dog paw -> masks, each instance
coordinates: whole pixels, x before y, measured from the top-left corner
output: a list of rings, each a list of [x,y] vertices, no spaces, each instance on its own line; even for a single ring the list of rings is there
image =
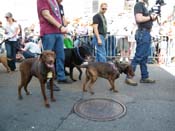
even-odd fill
[[[51,101],[54,102],[57,100],[55,98],[51,98]]]
[[[50,108],[50,104],[48,103],[46,103],[45,106],[46,108]]]
[[[91,91],[91,93],[90,91],[91,95],[94,95],[95,93]]]
[[[11,73],[11,71],[9,70],[7,70],[7,73]]]
[[[26,91],[26,95],[31,95],[33,93],[27,92]]]
[[[114,89],[112,88],[108,89],[111,91]]]
[[[24,98],[21,96],[19,96],[18,99],[21,100]]]
[[[113,90],[114,93],[118,93],[118,90]]]
[[[83,89],[83,92],[87,92],[87,90],[85,89]]]

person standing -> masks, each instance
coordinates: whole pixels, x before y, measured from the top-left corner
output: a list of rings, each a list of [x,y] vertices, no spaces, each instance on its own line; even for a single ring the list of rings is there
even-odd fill
[[[65,57],[64,50],[64,34],[68,32],[67,28],[64,26],[66,23],[64,16],[64,12],[63,7],[61,4],[62,0],[37,0],[37,9],[40,26],[40,33],[43,46],[43,49],[46,50],[51,50],[55,52],[56,54],[56,65],[55,63],[56,71],[56,78],[58,83],[71,83],[71,82],[67,80],[65,75],[64,68],[64,61]]]
[[[120,62],[129,62],[129,48],[130,48],[128,40],[128,31],[127,27],[125,27],[120,31],[121,37],[118,41],[118,46],[120,53]]]
[[[5,44],[5,45],[8,61],[7,61],[8,63],[9,68],[10,66],[11,71],[15,71],[16,67],[16,54],[18,41],[19,27],[17,23],[17,22],[14,21],[13,16],[11,12],[9,12],[5,14],[5,17],[7,21],[7,23],[5,27],[5,32],[7,41],[6,39]]]
[[[157,19],[157,14],[150,14],[146,7],[146,5],[149,5],[148,0],[140,0],[135,4],[134,8],[134,12],[135,18],[138,28],[135,34],[136,44],[136,50],[135,55],[131,63],[132,66],[134,71],[136,70],[136,66],[139,64],[140,65],[141,75],[140,83],[155,83],[156,81],[149,78],[149,73],[147,67],[147,62],[151,45],[151,36],[150,32],[152,28],[153,24],[153,21]],[[125,81],[126,83],[130,85],[137,86],[137,82],[136,82],[131,78],[127,77]]]
[[[107,22],[104,14],[106,13],[107,7],[107,3],[101,3],[100,8],[100,9],[99,13],[95,14],[93,17],[93,29],[94,35],[92,39],[92,44],[95,45],[96,49],[96,61],[99,62],[106,62],[106,53],[105,44],[105,40],[107,33]]]

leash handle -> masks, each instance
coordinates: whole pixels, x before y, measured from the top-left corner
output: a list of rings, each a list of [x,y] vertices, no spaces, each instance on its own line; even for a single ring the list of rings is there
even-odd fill
[[[1,46],[4,42],[5,42],[9,40],[11,38],[5,38],[7,39],[3,39],[0,43]]]

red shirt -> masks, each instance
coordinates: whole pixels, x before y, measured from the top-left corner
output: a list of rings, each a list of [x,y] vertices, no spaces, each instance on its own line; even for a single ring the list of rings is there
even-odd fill
[[[38,15],[40,26],[40,35],[42,36],[47,34],[51,34],[60,33],[62,32],[56,27],[48,22],[42,15],[42,11],[45,10],[49,10],[50,14],[60,23],[62,23],[60,19],[57,18],[52,10],[50,5],[49,4],[48,0],[37,0],[37,9]]]

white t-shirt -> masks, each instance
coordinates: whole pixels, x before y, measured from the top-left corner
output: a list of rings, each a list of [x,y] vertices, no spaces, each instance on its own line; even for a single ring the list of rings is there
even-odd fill
[[[29,43],[25,43],[24,51],[25,50],[27,50],[33,53],[37,53],[40,54],[41,53],[41,49],[38,44],[37,44],[33,42],[27,42]]]
[[[11,37],[15,35],[17,27],[18,28],[19,27],[17,23],[15,22],[14,21],[11,25],[8,23],[6,24],[5,29],[7,33],[6,36],[6,38],[11,38],[9,40],[10,41],[17,41],[18,35],[16,35],[16,36],[12,38]]]

